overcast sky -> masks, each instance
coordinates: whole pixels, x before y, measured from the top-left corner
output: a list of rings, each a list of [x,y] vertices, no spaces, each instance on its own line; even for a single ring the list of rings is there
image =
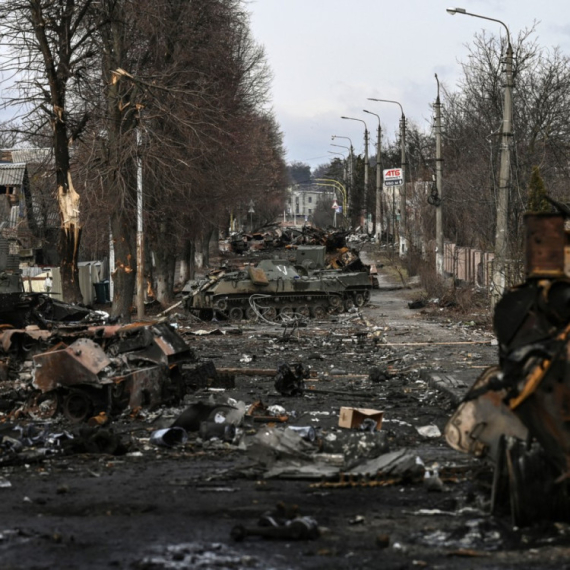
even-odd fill
[[[499,24],[459,14],[452,16],[445,11],[447,7],[458,6],[474,13],[502,20],[508,25],[513,37],[538,20],[537,35],[540,45],[549,48],[559,45],[565,53],[570,54],[570,6],[562,0],[475,0],[456,4],[452,0],[248,0],[253,37],[265,47],[267,58],[273,72],[273,107],[283,132],[288,161],[303,161],[314,167],[334,157],[326,151],[343,151],[330,146],[331,142],[348,145],[348,141],[331,141],[331,135],[349,136],[358,152],[363,152],[363,123],[339,119],[341,115],[364,119],[376,138],[377,118],[361,111],[367,109],[380,115],[383,127],[390,138],[394,137],[400,113],[396,105],[366,101],[368,97],[399,100],[407,117],[425,127],[430,125],[431,107],[436,95],[435,72],[447,86],[454,86],[460,74],[459,61],[466,58],[466,44],[471,42],[475,33],[483,29],[502,35],[505,29]]]

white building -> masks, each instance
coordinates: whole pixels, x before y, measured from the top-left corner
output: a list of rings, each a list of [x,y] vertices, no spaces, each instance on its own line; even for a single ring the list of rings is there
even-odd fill
[[[319,200],[324,199],[334,200],[336,196],[334,189],[315,185],[295,185],[288,188],[288,198],[286,216],[289,219],[295,219],[300,216],[304,221],[310,221]]]

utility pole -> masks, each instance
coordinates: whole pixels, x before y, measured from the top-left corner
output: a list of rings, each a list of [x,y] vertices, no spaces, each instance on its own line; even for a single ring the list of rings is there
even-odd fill
[[[436,208],[436,271],[439,276],[444,276],[444,241],[443,228],[442,205],[442,190],[443,186],[442,169],[442,141],[441,118],[441,110],[439,82],[437,74],[435,74],[438,90],[435,105],[435,127],[436,149],[436,185],[438,197],[438,202],[434,204]]]
[[[338,138],[349,140],[350,145],[349,152],[349,187],[348,192],[346,197],[346,201],[348,202],[348,194],[350,194],[354,187],[354,153],[352,141],[349,137],[336,135],[332,135],[331,139],[334,140]],[[348,203],[345,204],[343,213],[346,219],[348,219]],[[331,146],[339,146],[333,144]],[[347,148],[346,146],[342,148]]]
[[[137,247],[136,252],[137,260],[136,293],[137,320],[144,318],[144,296],[145,292],[144,285],[144,255],[143,248],[144,244],[143,223],[143,190],[142,167],[142,159],[140,155],[141,137],[140,125],[137,129],[137,148],[138,152],[137,163],[137,226],[136,243]]]
[[[503,119],[501,133],[501,148],[499,178],[499,184],[497,200],[495,244],[495,255],[493,267],[491,302],[493,308],[505,292],[507,285],[506,275],[507,267],[507,257],[509,252],[508,233],[508,213],[510,184],[510,166],[511,162],[510,153],[512,134],[513,111],[512,106],[513,76],[513,53],[509,28],[505,23],[497,19],[468,12],[462,8],[447,8],[446,11],[451,15],[461,14],[483,19],[501,24],[505,28],[507,35],[507,50],[505,62],[505,79],[503,113]]]
[[[513,54],[509,35],[505,66],[506,82],[504,91],[503,124],[501,139],[501,153],[499,177],[499,185],[497,203],[497,216],[495,242],[495,253],[493,277],[492,306],[494,307],[505,292],[507,286],[506,279],[508,248],[508,213],[509,197],[510,167],[511,163],[510,150],[512,135],[512,121],[513,113],[512,106],[513,72],[512,68],[513,60]]]
[[[367,125],[365,121],[360,119],[350,117],[342,116],[341,119],[358,121],[363,123],[365,126],[365,132],[364,136],[365,142],[365,153],[364,176],[364,186],[362,203],[361,218],[361,225],[365,230],[368,234],[367,206],[368,180],[369,163],[368,152],[368,139],[369,141]]]
[[[375,222],[374,233],[377,237],[379,243],[381,242],[382,230],[382,216],[383,212],[382,187],[381,149],[381,124],[379,115],[366,110],[362,110],[366,113],[374,115],[378,118],[377,143],[376,170],[376,185],[375,208]]]
[[[406,156],[405,144],[406,142],[406,119],[402,109],[400,124],[401,167],[402,169],[403,182],[400,200],[400,232],[399,253],[400,257],[406,256],[407,248],[406,236],[407,228],[407,218],[406,214],[407,202],[406,196],[407,188],[407,172],[408,166]]]
[[[407,204],[406,195],[406,183],[408,178],[406,152],[406,120],[402,105],[398,101],[373,98],[368,98],[368,100],[379,102],[384,102],[396,104],[400,107],[401,113],[400,128],[401,165],[403,180],[402,189],[400,192],[400,227],[399,250],[400,257],[405,256],[407,250],[406,237],[406,228],[407,224],[406,215],[406,208]]]

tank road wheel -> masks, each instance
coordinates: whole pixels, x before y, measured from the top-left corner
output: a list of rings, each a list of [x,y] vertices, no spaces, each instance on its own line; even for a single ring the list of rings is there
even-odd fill
[[[247,306],[245,313],[245,316],[248,321],[256,321],[258,318],[257,312],[251,306]]]
[[[356,306],[360,308],[360,307],[364,306],[365,302],[364,294],[359,292],[356,292],[354,296],[354,302]]]
[[[279,312],[280,316],[288,318],[292,318],[294,313],[293,307],[289,305],[284,305],[286,306],[281,307]]]
[[[329,298],[329,305],[334,309],[341,309],[343,304],[342,299],[339,295],[331,295]]]
[[[370,301],[371,295],[370,290],[366,289],[363,293],[363,298],[364,296],[365,303],[367,303]]]
[[[312,308],[312,314],[314,318],[318,319],[322,319],[326,317],[327,316],[327,312],[326,308],[322,305],[317,305]]]
[[[238,322],[242,320],[244,315],[243,309],[240,307],[235,306],[237,307],[232,307],[229,311],[229,319],[232,321]]]
[[[63,412],[67,419],[73,423],[78,423],[86,420],[91,416],[93,407],[91,400],[87,394],[79,390],[74,390],[67,395],[63,401]]]
[[[225,312],[228,308],[228,304],[227,300],[222,298],[215,301],[214,306],[216,309]]]
[[[355,304],[353,298],[351,297],[347,297],[344,301],[344,307],[345,311],[349,311],[350,309],[354,308]]]
[[[270,306],[266,308],[262,309],[262,314],[265,319],[272,321],[277,317],[277,311],[275,307]]]
[[[296,309],[296,313],[300,315],[305,318],[309,318],[310,316],[310,310],[308,306],[306,305],[302,305],[304,306],[301,306]]]

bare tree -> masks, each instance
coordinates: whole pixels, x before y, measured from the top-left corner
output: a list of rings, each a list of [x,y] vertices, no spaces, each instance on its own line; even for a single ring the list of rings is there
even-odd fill
[[[81,235],[80,198],[74,187],[70,159],[70,148],[83,132],[89,118],[90,101],[83,96],[88,88],[86,78],[95,56],[92,41],[97,25],[90,17],[91,0],[69,0],[54,2],[50,0],[6,0],[0,7],[0,36],[5,48],[0,66],[7,82],[12,81],[12,95],[4,105],[15,105],[21,115],[21,129],[28,136],[45,135],[47,126],[53,149],[56,186],[55,192],[59,206],[61,225],[59,241],[60,263],[64,298],[71,301],[81,301],[78,281],[77,262]]]

